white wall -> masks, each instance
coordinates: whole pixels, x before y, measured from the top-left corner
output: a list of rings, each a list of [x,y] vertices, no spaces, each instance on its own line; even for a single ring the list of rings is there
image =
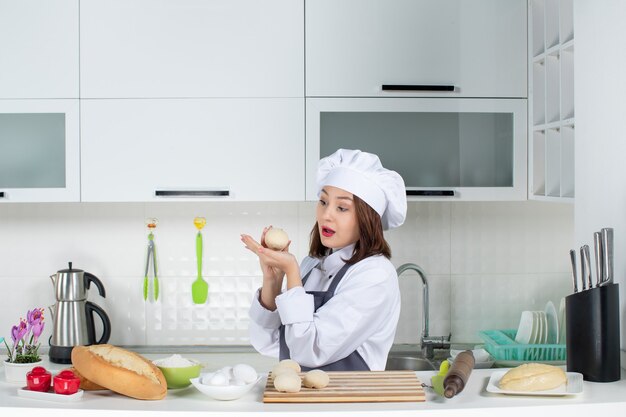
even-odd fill
[[[54,304],[49,275],[66,267],[67,261],[98,276],[107,288],[107,298],[102,300],[93,290],[89,299],[105,308],[113,322],[112,343],[123,345],[144,345],[247,344],[247,312],[252,292],[261,282],[257,259],[244,249],[239,239],[239,233],[259,234],[264,225],[271,224],[285,228],[293,239],[292,250],[299,258],[307,253],[308,235],[314,221],[314,203],[171,203],[151,204],[0,204],[0,335],[9,337],[9,330],[29,308]],[[479,342],[477,330],[517,327],[520,312],[525,309],[543,309],[549,299],[557,304],[571,289],[567,252],[573,241],[573,205],[533,202],[499,203],[410,203],[408,218],[404,226],[387,234],[396,267],[405,262],[417,262],[428,274],[431,285],[431,336],[451,333],[455,341]],[[397,342],[417,342],[421,323],[421,289],[416,276],[408,273],[400,278],[403,297],[402,317],[397,336]],[[143,219],[155,216],[160,221],[155,233],[161,277],[162,299],[158,303],[143,302],[142,291],[147,234]],[[196,274],[194,216],[206,216],[207,224],[204,230],[204,274],[210,283],[208,305],[193,306],[189,289]],[[50,315],[44,336],[46,341],[51,331]]]
[[[575,0],[574,9],[575,42],[576,178],[575,238],[577,247],[585,243],[593,244],[593,232],[603,227],[613,227],[615,231],[615,281],[620,284],[622,365],[626,364],[626,357],[624,353],[626,328],[626,260],[624,255],[626,251],[626,137],[624,123],[626,116],[626,54],[623,49],[626,38],[626,2],[619,0]]]

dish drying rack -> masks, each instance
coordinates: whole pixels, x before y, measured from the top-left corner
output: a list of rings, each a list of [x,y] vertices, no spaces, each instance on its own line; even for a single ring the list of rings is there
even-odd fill
[[[507,329],[505,330],[489,330],[479,331],[479,336],[485,341],[485,348],[496,360],[541,362],[546,361],[566,361],[566,344],[521,344],[515,341],[517,329]]]

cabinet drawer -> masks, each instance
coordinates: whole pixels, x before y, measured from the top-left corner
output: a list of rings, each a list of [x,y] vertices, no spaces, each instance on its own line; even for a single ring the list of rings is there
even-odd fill
[[[527,8],[526,0],[318,0],[306,2],[306,95],[318,97],[331,96],[388,96],[527,97]],[[427,87],[425,90],[383,90],[382,85]],[[452,86],[454,91],[427,90],[429,86]]]
[[[88,98],[176,98],[199,97],[303,97],[304,55],[303,0],[92,0],[81,2],[81,96]]]
[[[79,0],[36,0],[22,1],[0,0],[0,98],[78,98],[79,82],[78,48],[79,43],[78,34]]]
[[[525,200],[527,196],[527,145],[526,141],[527,99],[376,98],[308,98],[306,107],[307,159],[307,199],[316,200],[315,172],[319,159],[341,148],[358,149],[378,154],[384,166],[400,173],[404,178],[409,199],[448,200]]]
[[[82,158],[82,201],[161,201],[170,196],[177,200],[193,199],[240,201],[286,200],[301,201],[304,197],[304,99],[213,99],[157,100],[134,99],[130,100],[81,100]]]
[[[0,202],[74,202],[80,200],[79,121],[79,108],[78,99],[47,100],[0,100]]]

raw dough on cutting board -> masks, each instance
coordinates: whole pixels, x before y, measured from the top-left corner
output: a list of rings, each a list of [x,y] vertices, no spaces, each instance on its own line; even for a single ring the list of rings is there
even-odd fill
[[[303,384],[305,387],[318,389],[325,388],[329,383],[330,378],[328,374],[322,370],[311,370],[305,374],[303,380]]]

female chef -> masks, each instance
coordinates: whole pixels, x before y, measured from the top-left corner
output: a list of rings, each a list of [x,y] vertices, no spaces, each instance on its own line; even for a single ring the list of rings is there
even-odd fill
[[[249,235],[240,236],[246,247],[258,255],[263,275],[263,284],[254,297],[250,310],[250,342],[260,353],[285,359],[292,358],[305,369],[342,370],[384,370],[388,353],[393,342],[400,311],[400,296],[397,274],[390,260],[390,250],[382,231],[399,226],[404,222],[407,207],[404,181],[398,173],[384,168],[376,155],[356,150],[341,149],[319,162],[317,177],[318,201],[316,211],[316,222],[312,230],[309,254],[300,265],[287,248],[278,252],[264,246],[265,227],[259,244]]]

